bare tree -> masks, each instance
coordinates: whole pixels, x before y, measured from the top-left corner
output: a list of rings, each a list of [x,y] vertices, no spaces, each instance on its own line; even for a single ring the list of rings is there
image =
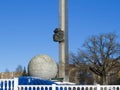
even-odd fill
[[[74,77],[76,78],[77,84],[83,84],[81,85],[86,84],[93,84],[93,77],[91,72],[90,71],[88,66],[89,66],[88,62],[84,59],[82,53],[80,53],[83,51],[78,52],[77,56],[75,53],[71,53],[70,56],[70,64],[71,62],[74,66],[75,64],[76,70],[75,68],[76,72],[73,73],[75,74]]]
[[[16,69],[16,72],[22,72],[23,70],[23,69],[21,65],[18,65]]]
[[[117,40],[117,35],[114,33],[109,33],[107,34],[102,34],[94,36],[89,37],[85,42],[83,46],[85,47],[84,52],[82,52],[82,55],[85,60],[89,61],[90,65],[90,70],[100,77],[102,80],[102,84],[108,84],[108,77],[109,73],[117,73],[119,69],[116,69],[119,67],[120,53],[120,43],[119,43],[115,40]]]
[[[5,72],[10,72],[9,69],[5,69]]]

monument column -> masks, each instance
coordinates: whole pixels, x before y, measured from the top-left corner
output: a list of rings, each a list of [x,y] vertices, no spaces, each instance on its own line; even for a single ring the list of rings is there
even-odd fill
[[[69,65],[68,50],[68,0],[59,0],[59,28],[62,29],[60,30],[64,32],[64,40],[60,42],[59,43],[59,62],[60,60],[59,64],[60,62],[59,67],[59,77],[64,78],[64,81],[69,81]]]
[[[59,42],[59,78],[63,78],[64,81],[68,82],[69,80],[69,65],[68,50],[68,4],[67,6],[68,2],[67,0],[59,0],[59,28],[56,28],[54,31],[53,39],[55,42]]]

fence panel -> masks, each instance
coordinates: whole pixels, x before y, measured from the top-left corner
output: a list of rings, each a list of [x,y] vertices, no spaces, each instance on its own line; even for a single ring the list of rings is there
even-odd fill
[[[0,90],[13,90],[14,86],[14,79],[0,79]]]
[[[120,85],[58,85],[52,84],[54,85],[19,85],[16,87],[18,88],[13,90],[120,90]]]
[[[56,85],[56,90],[120,90],[120,85]]]
[[[18,88],[18,90],[52,90],[52,85],[19,85]]]

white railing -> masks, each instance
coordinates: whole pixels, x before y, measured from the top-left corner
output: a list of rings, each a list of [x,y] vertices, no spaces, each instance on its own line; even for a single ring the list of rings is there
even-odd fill
[[[0,90],[120,90],[120,85],[54,85],[56,84],[50,85],[18,85],[18,78],[13,78],[15,79],[0,79]]]
[[[118,85],[25,85],[27,86],[23,85],[25,86],[21,85],[23,86],[19,85],[18,88],[18,90],[120,90],[120,86]]]
[[[14,86],[14,79],[0,79],[0,90],[13,90]]]
[[[18,88],[18,90],[54,90],[53,87],[54,89],[53,85],[19,85]]]

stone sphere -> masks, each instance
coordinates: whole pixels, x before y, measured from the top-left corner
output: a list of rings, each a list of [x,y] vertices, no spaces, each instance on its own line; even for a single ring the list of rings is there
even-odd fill
[[[28,66],[28,72],[30,76],[38,77],[44,79],[49,79],[54,78],[57,74],[57,65],[55,61],[50,57],[47,55],[38,55],[34,57],[33,57],[29,63]]]

